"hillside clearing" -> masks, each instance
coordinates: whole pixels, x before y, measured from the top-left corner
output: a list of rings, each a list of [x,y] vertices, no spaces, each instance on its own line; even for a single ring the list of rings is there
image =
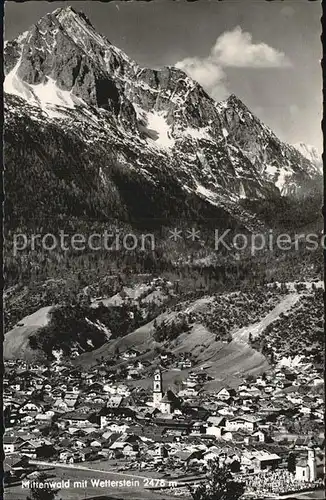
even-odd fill
[[[4,359],[16,359],[25,356],[29,358],[34,358],[36,354],[29,346],[29,340],[30,336],[49,323],[49,312],[52,310],[53,306],[46,306],[48,307],[43,307],[34,313],[24,318],[18,323],[8,332],[5,335],[3,347],[4,351]]]

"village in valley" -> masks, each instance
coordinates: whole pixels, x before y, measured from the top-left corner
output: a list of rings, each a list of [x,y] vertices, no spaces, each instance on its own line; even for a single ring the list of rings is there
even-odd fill
[[[58,496],[64,500],[80,499],[81,490],[88,500],[100,495],[110,499],[127,498],[157,500],[168,500],[178,497],[193,499],[191,492],[209,479],[214,462],[226,467],[235,481],[243,485],[243,498],[264,499],[309,493],[323,495],[325,467],[324,446],[324,400],[322,315],[323,299],[322,282],[275,284],[209,295],[195,292],[180,302],[177,282],[141,275],[139,279],[112,292],[89,287],[85,290],[91,294],[82,310],[78,305],[54,307],[52,313],[45,307],[19,321],[6,336],[5,347],[4,407],[5,490],[8,500],[25,500],[29,489],[41,478],[58,487]],[[105,329],[106,342],[97,349],[78,333],[94,330],[93,340]],[[31,332],[37,329],[39,344],[29,342]],[[51,314],[47,326],[40,328],[36,323],[44,320],[45,314]],[[14,350],[16,338],[26,339],[19,350]],[[65,337],[58,336],[66,324]],[[121,335],[121,324],[127,331]]]
[[[143,478],[140,489],[133,488],[133,498],[143,498],[141,490],[149,490],[152,498],[189,497],[188,486],[204,480],[212,460],[216,460],[229,466],[233,476],[246,483],[244,498],[276,498],[281,494],[322,489],[325,469],[324,448],[324,412],[322,367],[313,367],[311,363],[296,363],[270,370],[258,376],[247,376],[237,387],[223,386],[218,390],[206,390],[205,385],[210,377],[201,369],[191,368],[191,361],[183,359],[189,375],[171,388],[165,384],[166,356],[159,356],[157,367],[152,370],[151,387],[144,388],[140,385],[144,364],[137,360],[140,352],[131,348],[122,354],[129,374],[113,373],[103,361],[87,372],[68,363],[57,362],[46,365],[9,360],[5,364],[4,395],[4,414],[6,431],[4,436],[5,466],[5,489],[7,498],[22,498],[22,485],[45,472],[49,478],[69,477],[72,472],[76,478],[92,477],[92,469],[103,481],[114,478],[121,480]],[[122,489],[111,487],[102,489],[102,494],[121,493]],[[90,487],[87,491],[90,499],[95,488]]]

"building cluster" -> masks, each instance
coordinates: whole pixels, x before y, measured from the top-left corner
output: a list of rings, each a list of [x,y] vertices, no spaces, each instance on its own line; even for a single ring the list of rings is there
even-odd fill
[[[6,362],[6,373],[4,381],[4,414],[6,431],[4,437],[6,484],[17,481],[38,469],[40,463],[75,463],[85,462],[108,463],[113,470],[148,470],[158,477],[202,477],[207,472],[211,460],[216,459],[229,465],[233,473],[245,478],[248,494],[256,495],[262,492],[288,491],[319,487],[324,477],[324,408],[322,380],[319,373],[302,367],[282,368],[256,378],[249,377],[236,387],[222,387],[215,391],[205,391],[205,370],[190,371],[186,380],[178,384],[178,390],[164,389],[164,371],[158,367],[153,374],[153,384],[150,390],[132,387],[101,365],[85,373],[75,368],[57,363],[50,367],[17,361]]]

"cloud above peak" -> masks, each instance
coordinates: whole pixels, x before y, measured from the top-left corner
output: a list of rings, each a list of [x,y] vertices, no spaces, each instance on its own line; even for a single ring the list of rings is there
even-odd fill
[[[290,66],[290,62],[287,58],[284,53],[277,50],[262,42],[256,43],[252,43],[252,34],[243,31],[239,26],[233,30],[224,33],[218,37],[210,53],[209,58],[215,61],[216,63],[226,67],[259,68],[276,68]]]
[[[227,94],[226,83],[226,76],[224,68],[282,68],[291,66],[291,63],[284,53],[262,42],[253,43],[251,34],[244,31],[238,26],[232,30],[222,33],[217,39],[208,56],[201,58],[197,57],[191,58],[186,58],[176,64],[176,67],[183,70],[191,77],[197,81],[217,100],[224,99]]]

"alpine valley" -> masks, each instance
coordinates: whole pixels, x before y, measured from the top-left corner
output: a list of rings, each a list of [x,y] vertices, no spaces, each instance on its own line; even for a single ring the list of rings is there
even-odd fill
[[[309,337],[308,331],[321,311],[322,297],[311,281],[321,279],[322,254],[300,247],[288,252],[268,250],[253,255],[245,250],[240,257],[237,248],[218,252],[214,247],[214,230],[240,232],[249,236],[259,232],[321,232],[322,178],[318,155],[303,143],[296,147],[283,142],[234,95],[222,102],[215,102],[196,81],[174,66],[155,69],[141,67],[94,29],[86,16],[67,6],[45,15],[36,24],[13,40],[5,42],[4,52],[5,128],[4,132],[5,152],[5,315],[6,331],[4,349],[6,358],[67,359],[74,352],[73,363],[121,365],[121,354],[136,345],[143,360],[153,359],[158,348],[170,352],[171,364],[192,352],[191,364],[198,367],[212,359],[211,380],[222,373],[227,376],[264,370],[273,362],[269,348],[261,342],[267,328],[279,360],[285,355],[288,338],[276,341],[281,323],[304,308],[306,325],[296,329],[294,321],[287,329],[318,363],[319,329]],[[155,234],[155,248],[130,251],[50,251],[29,247],[14,254],[12,246],[15,234],[50,233],[100,233],[109,228],[136,234],[151,233]],[[174,227],[185,232],[193,227],[201,237],[174,241],[168,236]],[[257,343],[248,340],[251,330]],[[294,280],[302,282],[299,288],[293,284]]]

